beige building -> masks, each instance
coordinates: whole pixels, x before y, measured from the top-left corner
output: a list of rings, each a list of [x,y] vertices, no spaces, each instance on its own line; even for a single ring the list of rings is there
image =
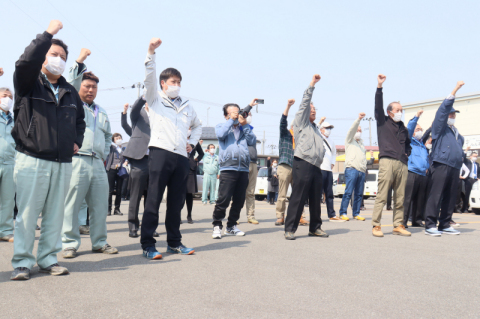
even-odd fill
[[[472,150],[480,151],[480,92],[470,94],[457,95],[453,107],[461,112],[456,116],[455,126],[459,129],[460,134],[465,138],[464,148],[470,146]],[[424,130],[430,127],[434,119],[437,110],[447,95],[440,98],[416,102],[412,103],[402,104],[404,111],[404,122],[406,126],[419,110],[425,110],[418,123],[422,126]]]

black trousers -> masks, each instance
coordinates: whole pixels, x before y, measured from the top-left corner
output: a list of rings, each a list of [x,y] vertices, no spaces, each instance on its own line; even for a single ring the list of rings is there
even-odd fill
[[[193,194],[191,193],[187,193],[186,196],[186,200],[185,200],[187,208],[187,217],[191,217],[191,215],[193,207]]]
[[[244,172],[229,170],[220,172],[218,194],[216,203],[213,214],[213,227],[218,226],[223,227],[222,221],[226,215],[226,210],[232,200],[232,204],[229,213],[227,224],[227,227],[231,227],[235,226],[245,202],[246,195],[246,191],[249,181],[249,172]]]
[[[428,188],[427,196],[425,228],[436,228],[437,218],[439,222],[438,229],[442,230],[450,227],[450,223],[455,205],[456,195],[459,179],[460,170],[438,162],[434,162],[431,167],[431,177]]]
[[[292,192],[285,222],[285,232],[291,232],[295,233],[298,227],[302,215],[304,204],[307,199],[309,200],[310,222],[309,228],[310,232],[314,232],[322,226],[321,213],[321,209],[322,177],[322,173],[319,167],[313,165],[297,157],[294,157],[292,173]]]
[[[115,199],[114,206],[115,204],[115,209],[120,209],[121,201],[121,194],[123,182],[123,178],[121,178],[118,174],[118,169],[110,169],[107,173],[109,185],[108,209],[110,213],[112,209],[112,198],[114,190],[115,192]]]
[[[138,216],[141,197],[144,196],[144,209],[146,204],[147,196],[147,190],[149,177],[148,160],[148,156],[144,156],[141,160],[130,159],[131,170],[129,178],[130,186],[130,198],[128,216],[128,225],[130,231],[137,230],[139,229],[139,220]]]
[[[127,199],[129,198],[129,177],[127,178],[125,178],[122,185],[122,198]]]
[[[461,210],[462,212],[466,212],[467,211],[469,207],[469,203],[471,191],[474,184],[477,180],[469,177],[464,180],[465,186],[465,197],[463,200],[463,205]]]
[[[330,218],[335,217],[334,201],[333,186],[333,173],[330,171],[321,170],[321,172],[323,180],[322,182],[323,192],[325,195],[325,200],[327,208],[328,217]]]
[[[155,247],[156,240],[154,239],[153,234],[158,225],[159,217],[159,209],[166,188],[168,187],[165,222],[165,226],[167,234],[167,242],[169,246],[174,247],[180,246],[182,237],[180,231],[181,211],[185,205],[186,187],[186,182],[189,171],[189,162],[187,158],[181,155],[158,148],[151,147],[149,155],[149,178],[148,185],[149,195],[147,198],[146,205],[142,220],[141,231],[141,245],[144,250],[148,247]]]
[[[412,223],[413,225],[418,224],[424,219],[424,214],[425,202],[427,193],[428,181],[428,177],[417,174],[409,171],[408,174],[405,192],[404,203],[404,214],[403,225],[406,226],[411,215]]]
[[[393,186],[388,193],[387,196],[387,208],[392,208],[392,200]]]

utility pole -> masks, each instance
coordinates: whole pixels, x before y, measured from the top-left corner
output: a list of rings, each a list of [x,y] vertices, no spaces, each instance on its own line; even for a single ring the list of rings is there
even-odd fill
[[[374,118],[370,117],[368,118],[364,118],[363,121],[368,121],[369,123],[369,143],[371,147],[372,145],[372,137],[371,126],[371,122],[374,121]]]
[[[261,140],[262,144],[262,155],[265,155],[264,151],[265,137],[265,130],[263,133],[263,139]]]
[[[137,85],[137,98],[141,97],[140,96],[140,94],[141,82],[138,82]]]

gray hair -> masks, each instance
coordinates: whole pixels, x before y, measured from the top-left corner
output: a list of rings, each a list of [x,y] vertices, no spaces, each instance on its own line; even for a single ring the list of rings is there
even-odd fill
[[[13,96],[13,92],[7,87],[0,87],[0,93],[5,92],[3,91],[7,91],[11,93],[12,93]]]
[[[393,105],[396,104],[400,104],[400,102],[391,102],[387,107],[387,112],[392,112],[393,110]]]

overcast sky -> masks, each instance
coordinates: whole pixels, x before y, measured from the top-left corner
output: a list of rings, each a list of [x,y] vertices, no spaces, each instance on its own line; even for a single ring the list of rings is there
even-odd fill
[[[35,35],[46,30],[50,20],[59,19],[65,27],[55,36],[67,42],[70,52],[67,63],[68,68],[77,57],[82,47],[89,48],[93,53],[86,61],[87,67],[100,78],[99,89],[127,87],[144,79],[144,60],[151,37],[159,37],[164,42],[157,51],[157,75],[166,67],[176,67],[183,75],[181,95],[194,99],[192,103],[203,124],[207,126],[207,108],[210,106],[208,124],[212,126],[224,121],[221,106],[231,101],[245,107],[254,97],[266,99],[251,123],[259,140],[266,134],[266,145],[278,145],[280,115],[290,97],[297,100],[291,111],[290,122],[314,73],[323,76],[312,97],[317,109],[317,119],[324,115],[335,128],[331,135],[337,145],[342,145],[348,129],[360,112],[366,112],[368,117],[373,117],[374,99],[377,73],[383,73],[388,77],[384,87],[385,106],[391,101],[410,102],[446,96],[460,79],[466,82],[461,94],[480,91],[480,46],[478,42],[480,1],[409,1],[278,1],[186,1],[20,1],[2,0],[2,43],[0,65],[6,73],[0,80],[0,86],[13,87],[12,80],[15,62]],[[124,90],[99,91],[96,102],[108,111],[113,131],[122,133],[125,140],[129,140],[120,125],[120,115],[124,103],[134,103],[138,90],[129,88]],[[368,146],[368,122],[363,122],[363,138]],[[375,121],[372,139],[376,142]]]

